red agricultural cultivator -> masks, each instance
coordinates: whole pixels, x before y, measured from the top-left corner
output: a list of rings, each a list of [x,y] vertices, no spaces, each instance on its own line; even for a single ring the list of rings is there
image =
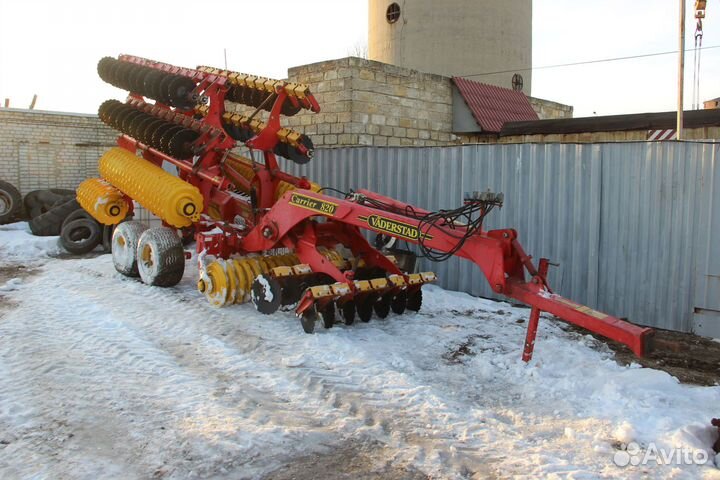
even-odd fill
[[[503,195],[486,192],[468,195],[458,209],[432,212],[363,189],[333,197],[307,178],[290,175],[279,168],[277,155],[301,164],[312,160],[313,144],[309,137],[281,126],[280,117],[320,111],[320,107],[307,86],[207,67],[183,68],[124,54],[117,59],[105,57],[98,64],[99,75],[105,81],[130,92],[126,103],[110,100],[100,105],[100,120],[122,132],[117,146],[101,157],[98,167],[102,178],[86,180],[78,189],[79,203],[102,224],[117,224],[112,243],[112,257],[117,270],[124,275],[137,276],[150,285],[172,286],[182,278],[186,258],[180,238],[196,238],[200,276],[197,287],[214,306],[252,301],[258,311],[269,315],[281,308],[294,309],[305,332],[312,333],[318,320],[328,329],[340,320],[349,325],[358,317],[361,321],[421,309],[423,284],[436,280],[434,274],[401,268],[407,259],[384,254],[367,241],[362,230],[416,244],[426,257],[439,261],[454,255],[467,259],[480,267],[495,292],[532,306],[523,359],[530,360],[541,310],[623,344],[641,356],[650,350],[654,332],[575,303],[553,293],[547,282],[548,259],[541,259],[536,267],[519,243],[514,229],[484,231],[482,222],[494,207],[502,205]],[[162,219],[165,227],[149,228],[136,221],[123,221],[133,209],[133,200]],[[249,148],[249,159],[232,152],[239,144]],[[176,175],[161,167],[176,169]]]

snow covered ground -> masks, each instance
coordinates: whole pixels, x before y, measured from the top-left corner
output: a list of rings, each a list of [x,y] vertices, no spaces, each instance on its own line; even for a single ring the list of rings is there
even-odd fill
[[[709,426],[710,418],[720,416],[720,387],[688,387],[662,371],[617,365],[611,352],[592,338],[564,331],[563,325],[543,318],[533,361],[528,366],[519,359],[528,311],[429,286],[421,312],[348,327],[340,326],[306,336],[291,312],[265,317],[248,305],[214,309],[195,291],[196,269],[191,261],[179,286],[167,289],[150,287],[117,274],[108,255],[82,259],[56,259],[57,239],[32,237],[23,223],[0,227],[0,269],[26,264],[35,274],[0,280],[0,478],[261,478],[273,472],[287,472],[309,454],[318,457],[318,471],[296,477],[333,478],[333,472],[321,472],[324,457],[335,455],[340,446],[366,452],[372,446],[367,472],[399,472],[436,478],[720,478],[710,446],[717,436]],[[654,464],[618,467],[612,459],[635,461],[654,448],[670,452],[673,447],[709,460],[703,465]],[[631,458],[622,448],[631,441],[640,445]]]

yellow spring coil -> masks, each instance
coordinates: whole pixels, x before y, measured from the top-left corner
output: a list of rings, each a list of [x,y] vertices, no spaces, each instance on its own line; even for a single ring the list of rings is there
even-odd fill
[[[117,224],[125,218],[129,209],[128,203],[120,190],[114,187],[104,180],[99,178],[92,178],[84,181],[79,185],[76,191],[77,200],[81,207],[100,223],[106,225],[112,225]]]
[[[244,157],[235,156],[229,157],[225,160],[226,164],[230,166],[246,179],[251,181],[255,176],[255,172],[253,169],[251,160]]]
[[[99,163],[99,169],[101,176],[134,200],[169,224],[177,228],[186,227],[199,220],[203,209],[203,198],[199,190],[194,186],[166,172],[161,168],[123,149],[116,147],[111,149],[102,156]]]
[[[237,257],[226,260],[219,259],[212,262],[204,269],[198,282],[198,290],[205,295],[211,305],[217,307],[232,304],[240,304],[249,301],[253,282],[258,275],[267,273],[273,268],[280,266],[294,266],[300,263],[298,258],[293,252],[288,254],[271,256],[262,256],[256,255]],[[336,250],[320,248],[320,252],[337,266],[341,268],[346,262]]]
[[[288,191],[297,190],[295,186],[289,183],[284,181],[280,181],[276,189],[275,199],[276,201],[281,197]],[[315,192],[319,192],[321,188],[320,185],[310,181],[310,191]]]

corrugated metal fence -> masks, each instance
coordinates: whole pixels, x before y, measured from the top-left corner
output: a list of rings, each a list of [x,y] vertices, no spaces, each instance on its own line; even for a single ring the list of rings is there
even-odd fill
[[[489,214],[486,228],[515,227],[527,252],[536,258],[547,257],[561,265],[551,269],[549,281],[559,293],[598,309],[643,324],[681,331],[692,331],[694,309],[720,309],[718,246],[720,242],[720,169],[717,161],[720,144],[664,142],[643,143],[470,145],[454,147],[410,148],[362,147],[318,150],[315,160],[304,166],[286,165],[287,170],[304,175],[323,185],[346,191],[352,188],[366,188],[432,210],[461,206],[464,192],[489,189],[506,194],[504,207]],[[492,298],[493,294],[480,270],[465,260],[453,259],[439,264],[421,260],[421,268],[437,271],[442,286]]]

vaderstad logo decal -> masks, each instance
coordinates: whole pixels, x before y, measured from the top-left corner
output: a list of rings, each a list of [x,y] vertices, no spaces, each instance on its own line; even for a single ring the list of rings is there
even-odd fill
[[[415,226],[376,215],[371,215],[365,219],[366,223],[372,228],[392,235],[394,236],[417,241],[420,235],[419,229]],[[423,234],[423,238],[433,238],[429,235]]]
[[[300,194],[296,193],[293,193],[289,202],[290,204],[313,211],[326,215],[334,215],[337,208],[337,204],[321,200]]]

